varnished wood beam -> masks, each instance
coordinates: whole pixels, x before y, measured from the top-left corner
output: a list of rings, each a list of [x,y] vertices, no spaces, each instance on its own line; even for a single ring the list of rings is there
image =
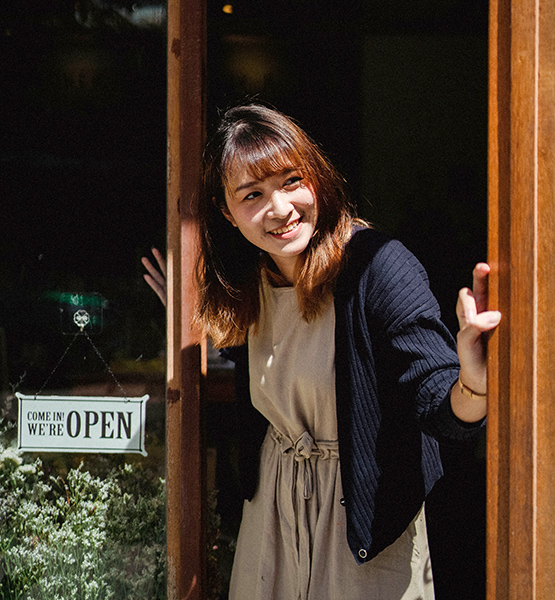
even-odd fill
[[[205,597],[206,590],[205,471],[201,385],[203,375],[201,361],[201,336],[191,326],[195,296],[194,272],[198,238],[198,230],[195,209],[205,131],[205,99],[206,11],[205,0],[168,0],[168,214],[168,338],[167,411],[166,415],[168,600],[199,600]]]
[[[500,308],[504,315],[502,325],[489,344],[488,498],[487,600],[543,600],[551,597],[555,586],[555,535],[552,523],[555,516],[555,500],[552,488],[555,478],[555,414],[551,408],[553,343],[551,330],[555,323],[555,269],[553,265],[555,200],[553,180],[555,171],[554,139],[555,89],[554,83],[555,23],[553,2],[549,0],[490,0],[489,259],[493,269],[490,285],[491,304]]]

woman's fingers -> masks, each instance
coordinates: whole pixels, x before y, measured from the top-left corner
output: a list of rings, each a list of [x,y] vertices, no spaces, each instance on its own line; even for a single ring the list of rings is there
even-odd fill
[[[166,267],[165,259],[157,249],[153,248],[152,251],[160,270],[159,272],[148,258],[144,257],[140,260],[149,273],[144,275],[144,279],[157,295],[165,307],[167,304]]]
[[[480,310],[480,304],[483,304],[484,299],[477,295],[467,287],[460,290],[457,305],[457,315],[461,332],[464,330],[474,330],[476,338],[482,333],[489,331],[495,328],[499,323],[501,319],[501,313],[498,311]],[[485,301],[487,301],[487,292]]]
[[[483,334],[491,331],[496,328],[501,320],[501,313],[496,310],[487,310],[488,299],[487,286],[487,279],[490,269],[486,263],[478,263],[473,272],[473,291],[466,287],[460,290],[457,303],[457,315],[459,323],[459,331],[457,337],[457,345],[461,368],[461,378],[464,383],[479,393],[483,393],[486,388],[487,371],[486,364],[485,346],[483,342]]]
[[[166,298],[166,287],[159,284],[151,277],[145,274],[144,277],[145,280],[161,300],[164,306],[166,306],[167,299]]]
[[[151,278],[159,284],[165,284],[165,273],[160,273],[154,266],[148,258],[144,257],[140,260],[147,270]]]
[[[166,260],[157,248],[152,248],[152,252],[156,259],[160,269],[165,278],[166,276]]]
[[[487,310],[488,292],[488,277],[490,270],[489,264],[481,262],[476,265],[473,271],[473,292],[476,303],[477,311],[479,313]]]
[[[457,315],[459,322],[459,326],[461,330],[467,327],[471,327],[480,332],[489,331],[498,325],[501,319],[501,313],[498,311],[491,311],[487,310],[488,304],[488,277],[490,270],[488,263],[478,263],[473,270],[473,289],[466,288],[460,289],[457,305]]]

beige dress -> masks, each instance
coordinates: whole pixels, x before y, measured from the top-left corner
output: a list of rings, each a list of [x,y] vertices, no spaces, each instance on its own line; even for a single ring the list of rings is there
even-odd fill
[[[249,362],[252,403],[271,423],[261,450],[260,483],[253,501],[245,502],[230,586],[230,600],[431,600],[434,596],[423,509],[400,538],[371,561],[358,566],[346,542],[346,515],[340,501],[342,497],[337,435],[334,370],[334,307],[331,299],[323,315],[310,325],[301,318],[294,288],[274,288],[264,281],[261,317],[257,331],[249,333]]]

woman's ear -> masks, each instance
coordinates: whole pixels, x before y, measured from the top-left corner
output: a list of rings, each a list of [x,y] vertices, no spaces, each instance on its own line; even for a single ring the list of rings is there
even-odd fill
[[[222,204],[218,206],[220,209],[224,217],[235,227],[237,227],[237,224],[230,211],[229,210],[226,202],[223,202]]]

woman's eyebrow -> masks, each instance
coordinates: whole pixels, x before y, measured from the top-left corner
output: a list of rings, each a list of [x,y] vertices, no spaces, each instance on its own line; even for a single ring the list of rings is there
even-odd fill
[[[248,188],[253,187],[259,184],[260,180],[256,179],[256,180],[251,181],[240,184],[235,190],[234,193],[238,193],[240,191]],[[275,175],[286,176],[294,172],[299,170],[299,168],[295,167],[284,169],[284,170],[275,174]]]
[[[259,180],[253,180],[255,181],[246,182],[242,184],[241,184],[235,189],[235,193],[236,193],[242,190],[255,186],[259,183]]]

